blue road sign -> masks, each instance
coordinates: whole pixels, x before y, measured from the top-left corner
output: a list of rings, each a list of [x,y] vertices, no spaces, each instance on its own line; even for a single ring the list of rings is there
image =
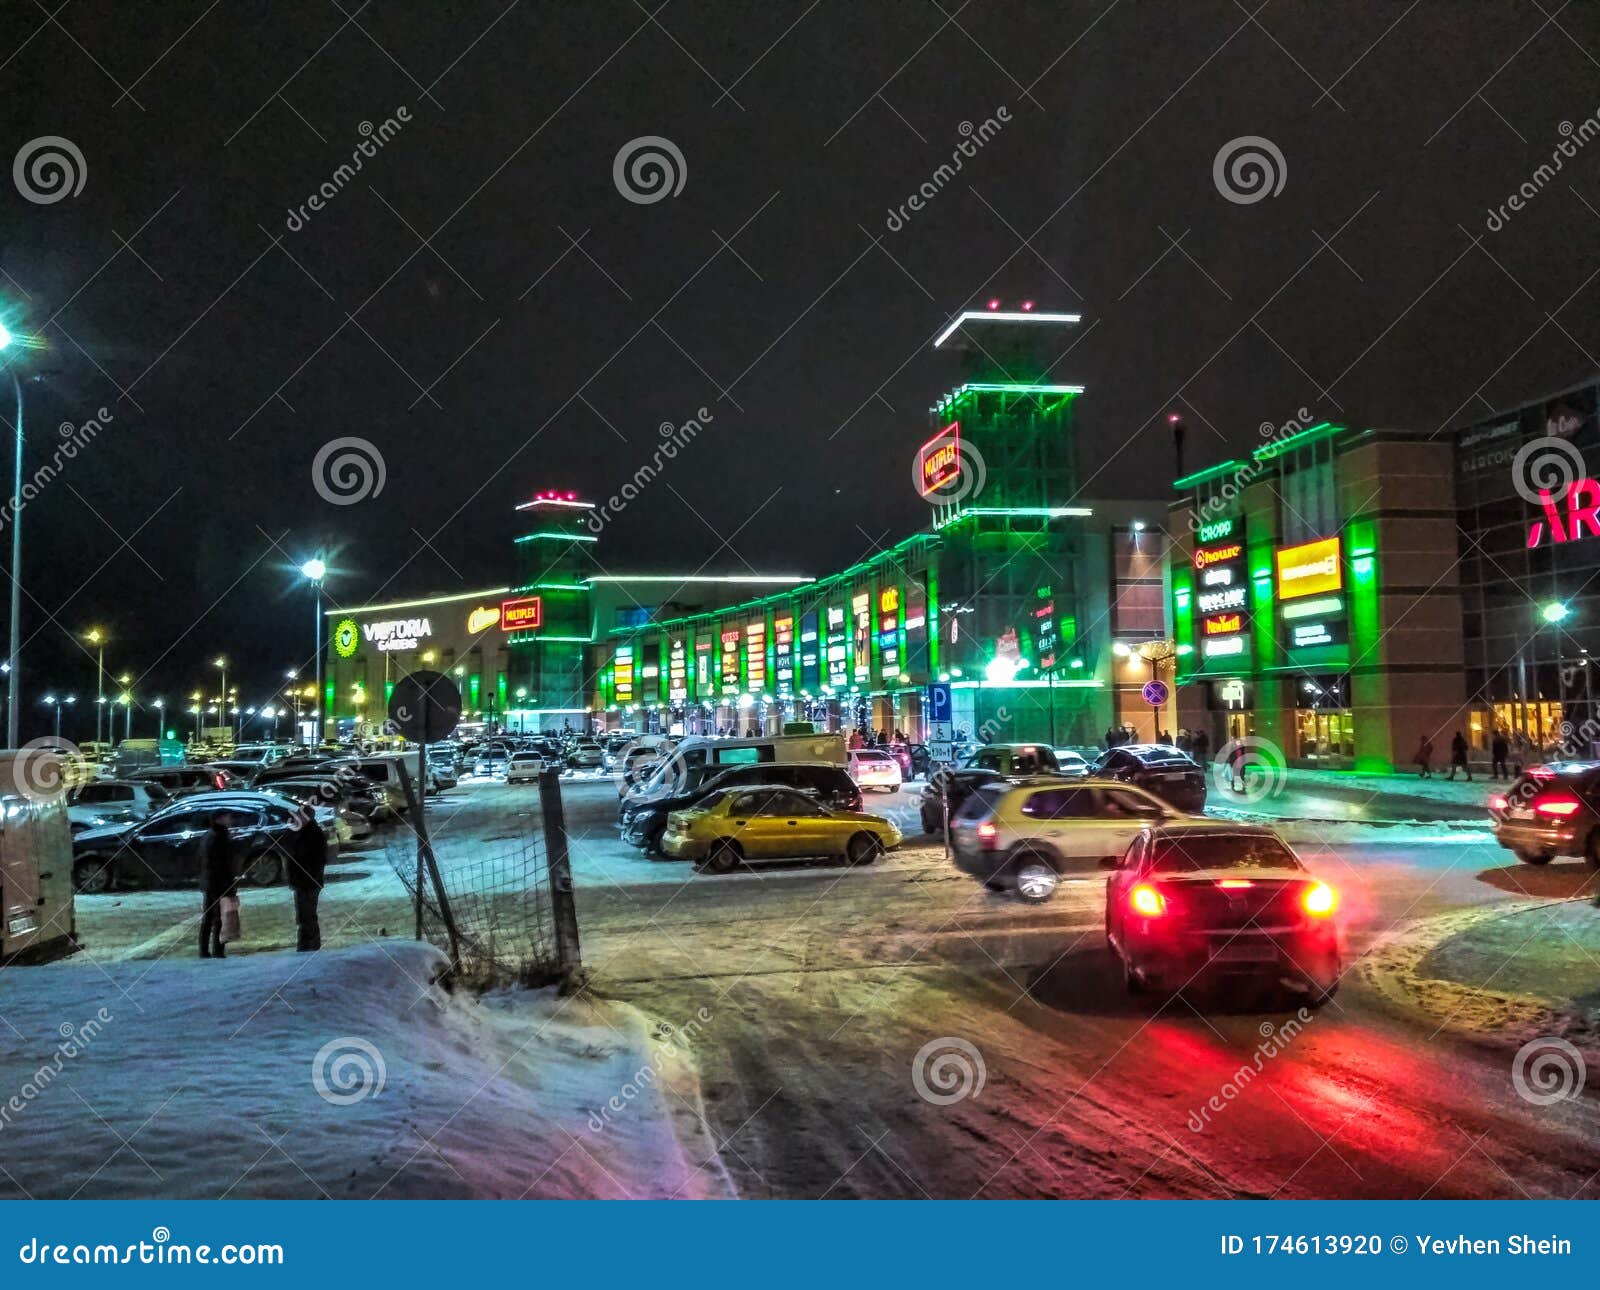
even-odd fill
[[[927,709],[923,717],[929,722],[949,722],[952,718],[952,701],[951,688],[948,683],[933,683],[926,687],[925,701]]]

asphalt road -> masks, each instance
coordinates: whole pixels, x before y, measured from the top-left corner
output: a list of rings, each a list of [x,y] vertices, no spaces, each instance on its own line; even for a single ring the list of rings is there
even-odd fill
[[[1509,1049],[1408,1013],[1357,973],[1326,1009],[1301,1014],[1284,998],[1130,999],[1102,943],[1104,880],[1094,872],[1064,884],[1050,903],[1032,908],[987,890],[946,862],[940,847],[918,838],[869,869],[797,863],[715,877],[640,856],[615,839],[616,792],[608,779],[565,788],[585,963],[596,991],[644,1006],[667,1023],[694,1028],[704,1101],[681,1112],[705,1119],[744,1196],[1596,1196],[1600,1166],[1600,1108],[1593,1087],[1576,1099],[1539,1107],[1516,1095]],[[1552,899],[1579,895],[1589,878],[1580,864],[1527,870],[1473,831],[1344,827],[1292,833],[1310,867],[1341,890],[1352,962],[1400,928],[1476,906],[1497,906],[1528,892]],[[535,788],[464,784],[429,806],[442,866],[457,876],[539,828]],[[161,892],[82,898],[78,923],[94,957],[193,954],[195,893]],[[410,912],[390,859],[381,843],[341,855],[322,903],[326,945],[410,934]],[[246,892],[244,953],[293,944],[287,892]],[[911,795],[872,802],[907,810]]]

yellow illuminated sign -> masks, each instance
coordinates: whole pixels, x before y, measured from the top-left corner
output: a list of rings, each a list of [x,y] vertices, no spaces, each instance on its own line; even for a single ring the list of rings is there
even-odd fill
[[[469,614],[467,621],[467,630],[469,634],[476,635],[499,625],[501,614],[500,606],[488,606],[473,609]]]
[[[1340,541],[1335,537],[1277,550],[1275,555],[1277,593],[1280,601],[1336,591],[1342,589],[1342,573]]]

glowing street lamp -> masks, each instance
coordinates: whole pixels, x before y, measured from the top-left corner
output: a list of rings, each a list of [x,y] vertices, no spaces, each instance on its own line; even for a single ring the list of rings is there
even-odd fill
[[[96,647],[97,652],[96,723],[96,736],[97,742],[103,738],[101,729],[104,700],[104,683],[105,679],[104,652],[107,636],[102,629],[95,627],[88,630],[84,635],[85,640]]]
[[[1546,623],[1557,624],[1564,622],[1571,614],[1570,607],[1563,602],[1556,601],[1548,603],[1541,608],[1541,616]]]
[[[315,679],[316,693],[319,703],[325,691],[322,633],[324,612],[323,605],[324,580],[328,571],[325,561],[319,557],[313,557],[302,564],[299,569],[300,574],[310,582],[314,590],[314,615]],[[324,733],[319,723],[318,735],[319,741]]]

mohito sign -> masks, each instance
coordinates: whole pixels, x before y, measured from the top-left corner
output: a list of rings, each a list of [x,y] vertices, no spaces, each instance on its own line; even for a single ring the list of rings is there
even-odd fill
[[[537,596],[503,601],[500,607],[500,624],[503,630],[509,632],[517,630],[531,630],[539,628],[542,624],[542,598]]]
[[[1545,517],[1534,521],[1529,530],[1526,547],[1533,548],[1543,541],[1547,530],[1552,544],[1561,544],[1588,536],[1600,536],[1600,483],[1590,477],[1573,481],[1567,492],[1565,517],[1561,512],[1548,489],[1540,489],[1540,501]]]
[[[1335,536],[1276,551],[1277,595],[1282,600],[1339,590],[1343,586],[1339,539]]]
[[[924,444],[919,451],[919,487],[923,496],[928,496],[959,476],[961,470],[959,444],[959,422],[952,422]]]
[[[398,619],[363,624],[361,630],[366,641],[383,651],[408,650],[414,649],[422,639],[433,635],[430,620],[426,618]]]

